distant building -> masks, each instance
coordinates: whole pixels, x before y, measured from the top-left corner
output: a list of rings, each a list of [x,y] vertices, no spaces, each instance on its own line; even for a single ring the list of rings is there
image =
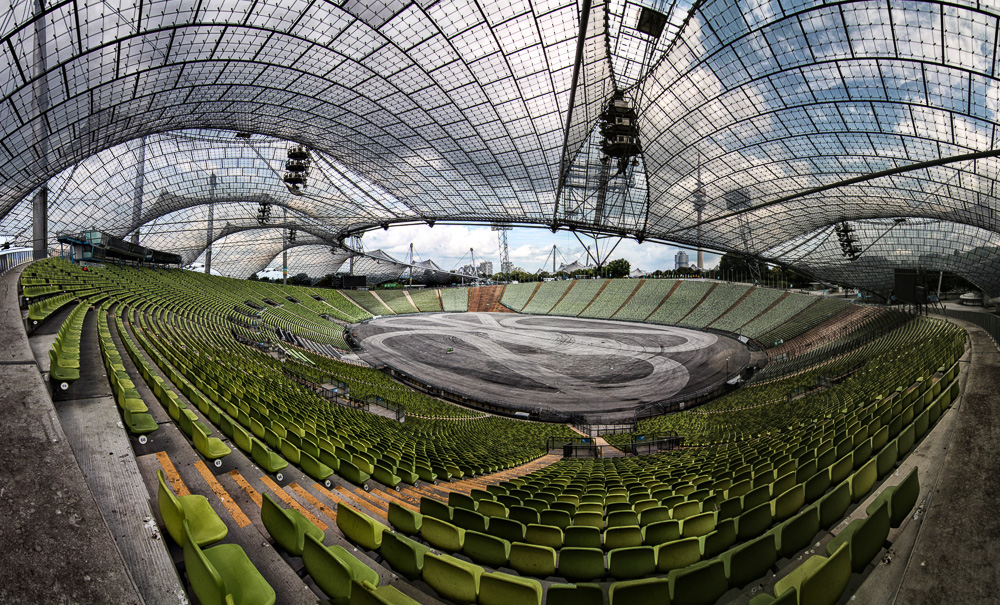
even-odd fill
[[[480,274],[486,276],[492,276],[494,272],[493,271],[493,265],[492,261],[482,261],[479,265],[478,269]]]
[[[688,254],[684,251],[678,251],[675,257],[675,270],[678,270],[682,268],[688,268],[690,265],[689,258]]]
[[[501,262],[501,272],[507,274],[513,272],[515,269],[512,262],[505,262],[507,263]]]

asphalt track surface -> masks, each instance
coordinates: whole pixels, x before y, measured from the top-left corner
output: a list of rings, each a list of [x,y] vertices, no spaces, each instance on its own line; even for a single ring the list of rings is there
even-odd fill
[[[548,409],[560,412],[589,414],[619,412],[692,394],[722,382],[749,363],[750,353],[741,342],[721,335],[678,327],[592,319],[488,313],[433,313],[382,317],[352,328],[365,351],[359,356],[373,365],[388,365],[427,384],[477,400],[518,409]]]

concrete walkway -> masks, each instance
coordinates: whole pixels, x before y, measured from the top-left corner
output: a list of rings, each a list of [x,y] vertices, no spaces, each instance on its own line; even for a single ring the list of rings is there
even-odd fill
[[[14,269],[0,277],[0,415],[3,419],[0,454],[0,542],[3,546],[0,568],[0,603],[143,603],[130,576],[66,438],[25,336],[17,300],[17,283],[21,270]]]
[[[951,443],[941,469],[940,478],[934,488],[901,585],[893,602],[899,604],[945,603],[951,604],[995,603],[1000,597],[1000,550],[998,544],[1000,525],[998,498],[1000,491],[1000,458],[997,454],[1000,441],[1000,410],[997,405],[1000,388],[1000,352],[984,331],[969,324],[957,322],[968,327],[972,348],[969,375]]]
[[[603,458],[607,458],[624,457],[626,454],[617,448],[608,443],[605,438],[600,436],[594,437],[590,437],[590,436],[571,425],[565,425],[571,430],[583,437],[593,438],[595,443],[600,449]]]

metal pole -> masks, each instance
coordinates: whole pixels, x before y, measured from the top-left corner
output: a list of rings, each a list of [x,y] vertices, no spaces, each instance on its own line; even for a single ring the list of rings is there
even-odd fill
[[[210,175],[210,195],[207,233],[206,256],[204,273],[209,275],[211,271],[212,253],[212,247],[214,231],[214,201],[216,194],[217,178],[214,172]]]
[[[568,103],[568,107],[557,186],[556,199],[553,214],[553,226],[556,226],[559,204],[568,167],[568,149],[577,89],[585,52],[588,25],[591,8],[591,0],[582,0],[580,27],[577,42],[576,53]]]
[[[34,128],[35,145],[38,156],[38,172],[47,176],[48,168],[48,123],[46,115],[49,108],[47,68],[46,35],[46,19],[41,17],[45,10],[45,0],[36,0],[35,5],[37,16],[34,28],[35,42],[33,98],[37,117]],[[47,204],[48,190],[46,182],[36,194],[32,203],[32,221],[33,259],[38,260],[48,257],[48,248],[47,244],[48,230]]]
[[[146,137],[142,137],[139,150],[139,158],[134,186],[133,212],[132,223],[134,228],[131,239],[132,243],[138,245],[140,238],[140,226],[142,210],[142,202],[144,194],[144,169],[146,146]]]

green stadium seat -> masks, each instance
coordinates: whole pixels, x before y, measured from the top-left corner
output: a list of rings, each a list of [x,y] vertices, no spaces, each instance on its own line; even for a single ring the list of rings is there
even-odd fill
[[[527,543],[551,547],[557,550],[563,547],[563,533],[562,529],[558,527],[538,524],[531,524],[526,527],[525,540]]]
[[[300,454],[299,464],[303,472],[312,478],[329,488],[332,483],[328,480],[334,473],[334,469],[321,462],[310,454],[303,451]],[[384,482],[382,483],[395,488],[395,484],[389,485]],[[396,482],[398,485],[398,477]]]
[[[632,579],[652,575],[656,570],[656,553],[653,546],[637,546],[610,550],[608,554],[607,565],[609,575],[618,579]],[[562,553],[560,558],[566,555]]]
[[[877,475],[879,479],[883,478],[892,471],[898,458],[898,444],[895,438],[882,448],[877,455]]]
[[[216,467],[221,467],[221,459],[230,454],[231,450],[223,441],[217,438],[208,436],[206,433],[207,427],[203,429],[201,423],[195,423],[192,433],[192,437],[193,443],[197,451],[208,460],[213,460]],[[191,413],[189,409],[184,411]]]
[[[416,535],[419,533],[423,516],[419,513],[411,510],[394,501],[390,501],[388,507],[388,513],[387,517],[389,522],[396,530],[408,535]]]
[[[508,509],[502,504],[500,502],[488,500],[480,500],[479,505],[478,512],[487,517],[502,517],[506,518],[508,515]]]
[[[791,517],[799,511],[805,503],[805,489],[803,485],[799,484],[786,490],[771,501],[772,517],[774,521],[783,521]]]
[[[772,521],[771,505],[769,501],[762,504],[741,514],[737,519],[737,535],[740,540],[745,540],[753,538],[760,535],[771,525]]]
[[[660,605],[670,605],[670,581],[666,578],[646,578],[646,579],[622,581],[613,583],[609,590],[610,605],[634,605],[638,603],[656,603]]]
[[[192,494],[177,497],[166,484],[163,472],[158,469],[158,508],[165,527],[176,543],[183,547],[185,537],[184,522],[188,521],[189,529],[187,535],[192,535],[200,547],[222,540],[228,533],[227,526],[216,513],[204,496]]]
[[[706,535],[715,530],[716,524],[716,516],[714,512],[707,512],[688,517],[682,520],[680,524],[680,528],[682,537],[697,537]]]
[[[443,597],[459,604],[467,604],[476,603],[479,596],[481,577],[484,571],[480,566],[463,561],[449,555],[438,555],[434,553],[427,553],[424,558],[423,579],[427,584]]]
[[[643,543],[643,536],[641,528],[638,525],[629,527],[615,527],[607,529],[604,533],[604,548],[608,550],[631,547],[641,546]]]
[[[604,593],[599,584],[582,583],[574,584],[559,583],[561,584],[551,584],[548,588],[546,594],[546,605],[604,605]]]
[[[360,561],[344,548],[337,545],[326,546],[322,543],[323,535],[321,531],[319,538],[312,533],[305,535],[302,556],[305,569],[319,588],[330,598],[332,603],[347,604],[351,602],[353,584],[352,580],[359,582],[368,582],[376,586],[379,581],[379,574]]]
[[[450,523],[431,516],[424,516],[420,531],[420,535],[423,540],[435,548],[449,552],[457,552],[462,550],[465,534],[465,530]]]
[[[268,473],[275,474],[279,472],[288,466],[288,462],[277,454],[269,450],[257,439],[251,437],[251,454],[254,461],[261,469]]]
[[[337,526],[351,542],[367,550],[376,551],[380,548],[383,532],[388,528],[346,504],[342,502],[337,506]]]
[[[362,487],[367,490],[367,483],[370,478],[370,473],[364,471],[351,461],[346,460],[342,460],[339,465],[338,472],[341,477],[354,484]]]
[[[494,517],[489,520],[488,533],[512,543],[515,542],[523,542],[525,538],[526,529],[523,523],[507,518]]]
[[[769,532],[758,538],[744,543],[722,554],[719,558],[723,563],[725,575],[733,586],[741,588],[765,574],[768,570],[777,560],[778,555],[774,535]]]
[[[267,492],[262,494],[261,520],[265,528],[277,544],[294,556],[302,556],[306,535],[311,536],[322,543],[324,533],[296,509],[284,509],[275,502]]]
[[[858,502],[864,498],[872,489],[877,479],[877,458],[871,458],[850,477],[850,486],[852,502]]]
[[[581,526],[572,526],[564,530],[564,547],[597,548],[602,548],[602,534],[601,530],[595,527]]]
[[[854,520],[827,544],[826,550],[828,555],[832,555],[843,543],[849,544],[851,566],[855,572],[860,572],[871,562],[882,548],[890,529],[889,507],[888,502],[881,502],[869,517]]]
[[[775,584],[775,595],[781,598],[787,590],[797,591],[799,603],[814,605],[832,605],[837,602],[849,583],[851,576],[851,561],[848,546],[845,542],[838,550],[828,557],[813,556]]]
[[[819,500],[820,528],[827,528],[831,527],[843,517],[851,503],[850,483],[845,480]]]
[[[794,517],[783,522],[774,530],[777,540],[777,547],[779,556],[788,557],[804,549],[812,543],[812,538],[820,531],[820,517],[819,506],[813,504]]]
[[[667,520],[650,524],[643,528],[643,543],[647,545],[657,545],[676,540],[681,537],[680,526],[680,522],[675,520]]]
[[[606,522],[606,526],[609,528],[617,527],[634,526],[639,526],[639,519],[637,514],[631,510],[626,511],[612,512],[607,515]]]
[[[689,501],[676,505],[671,510],[671,518],[678,520],[682,520],[688,517],[696,515],[701,513],[702,503],[695,501]]]
[[[735,543],[737,538],[736,525],[735,519],[728,519],[717,524],[715,530],[703,536],[699,536],[700,546],[703,558],[711,558],[725,551]]]
[[[915,443],[916,437],[914,426],[911,424],[904,427],[897,438],[898,454],[901,457],[908,453]]]
[[[805,497],[805,501],[809,503],[813,502],[822,497],[831,485],[831,476],[829,468],[823,468],[807,480],[804,485]]]
[[[605,574],[605,559],[604,552],[599,548],[565,547],[559,552],[559,560],[558,575],[571,581],[590,581],[602,579]]]
[[[520,522],[526,525],[534,523],[539,523],[540,519],[538,510],[525,506],[518,506],[516,505],[508,507],[508,514],[509,518]]]
[[[898,485],[887,487],[868,507],[866,512],[870,517],[882,502],[887,502],[889,507],[890,526],[895,528],[900,526],[914,508],[919,497],[919,490],[918,467],[914,467],[911,471]]]
[[[453,514],[451,507],[435,499],[427,497],[421,497],[419,507],[420,513],[426,517],[431,517],[450,522]]]
[[[470,530],[465,532],[464,540],[461,552],[476,562],[496,568],[507,566],[510,556],[510,543],[502,538]]]
[[[380,553],[386,562],[390,564],[394,570],[411,581],[420,578],[422,574],[424,557],[429,551],[428,547],[400,534],[391,532],[383,532]]]
[[[697,562],[702,558],[699,538],[686,538],[662,544],[657,547],[657,570],[662,573],[666,573],[674,569],[685,567]]]
[[[124,423],[130,433],[142,436],[153,432],[158,429],[158,424],[153,416],[147,413],[132,413],[127,409],[122,410]],[[140,443],[145,443],[145,437],[140,437]]]
[[[207,604],[223,603],[235,605],[273,605],[276,600],[276,593],[255,567],[241,547],[234,544],[217,545],[203,550],[197,543],[197,538],[191,533],[189,521],[185,519],[182,524],[182,538],[185,568],[192,590],[200,603]]]
[[[509,566],[523,574],[544,578],[555,574],[556,568],[556,550],[550,547],[534,545],[523,543],[512,543],[510,549]]]
[[[708,561],[703,561],[682,569],[676,569],[670,572],[669,578],[671,602],[695,605],[712,605],[726,592],[729,586],[724,567],[723,561],[716,559]]]
[[[448,506],[452,508],[460,508],[475,511],[477,510],[477,502],[469,495],[459,492],[451,491],[448,495]]]
[[[509,605],[514,604],[541,605],[543,592],[541,583],[537,580],[500,573],[483,573],[480,582],[480,590],[479,605]]]
[[[467,530],[482,532],[487,532],[488,519],[481,514],[466,508],[454,508],[452,511],[452,523],[457,526]]]

